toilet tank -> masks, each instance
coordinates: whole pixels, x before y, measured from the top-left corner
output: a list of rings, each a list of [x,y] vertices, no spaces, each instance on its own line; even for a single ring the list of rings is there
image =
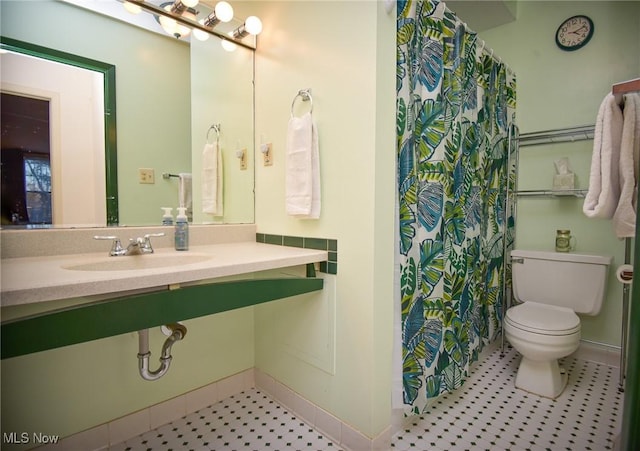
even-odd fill
[[[612,261],[611,257],[598,255],[522,250],[511,250],[512,278],[514,297],[521,302],[534,302],[570,308],[577,313],[588,315],[597,315],[601,308],[605,293],[609,266]]]

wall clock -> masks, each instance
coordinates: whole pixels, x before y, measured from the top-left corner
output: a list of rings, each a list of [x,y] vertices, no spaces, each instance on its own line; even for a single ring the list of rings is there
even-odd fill
[[[594,32],[594,25],[592,20],[588,17],[584,15],[576,15],[565,20],[558,28],[556,32],[556,43],[560,49],[567,51],[573,51],[583,47],[589,42]]]

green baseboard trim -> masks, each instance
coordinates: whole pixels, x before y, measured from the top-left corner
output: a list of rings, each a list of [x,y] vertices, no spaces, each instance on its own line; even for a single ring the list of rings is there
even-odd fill
[[[5,322],[0,325],[1,358],[5,359],[140,330],[254,305],[301,294],[322,290],[324,281],[319,278],[276,278],[272,279],[251,279],[198,285],[106,300]]]

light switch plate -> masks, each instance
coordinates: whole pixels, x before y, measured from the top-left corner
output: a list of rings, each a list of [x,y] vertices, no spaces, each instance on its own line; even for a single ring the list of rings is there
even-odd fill
[[[270,143],[264,143],[266,144],[261,144],[260,149],[263,155],[264,161],[264,166],[270,166],[273,164],[272,153],[272,144]]]
[[[246,147],[242,149],[238,150],[237,149],[236,154],[240,161],[240,169],[242,170],[246,170],[247,168],[247,152]]]
[[[154,169],[150,168],[139,168],[138,172],[139,174],[139,183],[144,184],[154,184],[155,180]]]

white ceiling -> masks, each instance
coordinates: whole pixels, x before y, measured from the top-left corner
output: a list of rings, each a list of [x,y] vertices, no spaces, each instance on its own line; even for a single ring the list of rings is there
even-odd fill
[[[517,1],[513,0],[446,0],[447,7],[452,11],[474,31],[481,32],[510,22],[516,19]]]

